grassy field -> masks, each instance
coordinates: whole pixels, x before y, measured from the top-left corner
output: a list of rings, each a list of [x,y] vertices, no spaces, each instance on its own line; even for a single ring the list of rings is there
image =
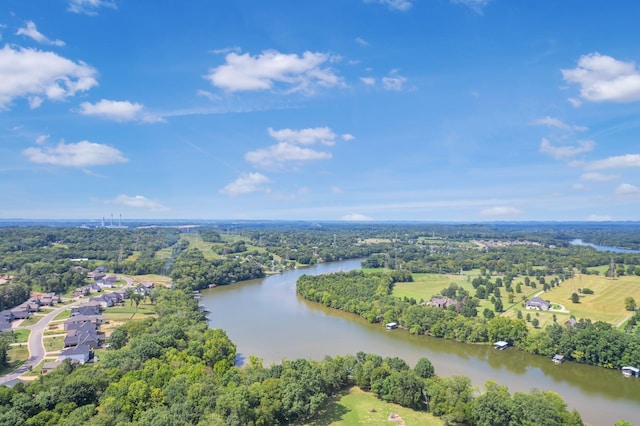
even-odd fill
[[[19,329],[21,330],[14,330],[14,335],[16,344],[17,343],[24,343],[28,341],[29,336],[31,332],[31,330],[23,329]]]
[[[28,318],[23,320],[20,324],[22,326],[31,326],[36,324],[45,316],[42,314],[30,314],[32,315]]]
[[[336,399],[331,401],[324,410],[312,419],[303,423],[296,423],[297,425],[326,426],[372,425],[387,426],[395,424],[388,419],[391,413],[399,414],[406,425],[436,426],[445,425],[442,421],[428,413],[416,411],[379,400],[374,394],[365,392],[355,386]]]
[[[158,283],[165,286],[169,286],[171,283],[171,278],[167,276],[155,274],[147,274],[145,275],[139,275],[131,276],[135,281],[140,282],[151,282]]]
[[[58,351],[64,348],[64,335],[57,335],[59,336],[48,337],[43,339],[44,347],[46,352]]]
[[[52,319],[52,321],[63,320],[67,319],[71,317],[71,309],[67,309],[61,312]]]
[[[466,273],[463,275],[441,274],[413,274],[414,282],[404,283],[398,283],[394,286],[393,295],[397,297],[405,297],[413,298],[417,301],[423,300],[428,301],[435,295],[440,293],[445,288],[454,283],[468,291],[472,296],[476,293],[471,283],[471,279],[467,280],[467,276],[474,277],[478,275],[469,275]],[[522,293],[515,293],[515,302],[522,300],[522,296],[529,296],[541,290],[539,286],[537,289],[521,285]],[[493,309],[493,305],[489,298],[480,301],[480,305],[478,311],[481,316],[485,308]],[[506,290],[502,286],[501,291],[501,297],[505,311],[512,305],[508,301]],[[515,280],[514,283],[520,282]]]
[[[102,313],[106,320],[111,321],[141,320],[150,316],[156,316],[155,306],[148,303],[140,303],[136,311],[135,303],[133,307],[128,300],[124,306],[116,306],[108,308]]]
[[[5,367],[0,367],[0,375],[6,374],[16,369],[22,365],[29,357],[28,347],[25,343],[24,345],[15,346],[11,346],[8,351],[9,366]]]
[[[564,305],[575,318],[588,318],[594,321],[604,321],[616,325],[624,321],[632,313],[625,310],[624,299],[629,296],[640,302],[640,276],[625,276],[614,279],[610,279],[603,276],[589,275],[580,275],[566,281],[559,286],[541,295],[543,299]],[[591,295],[580,295],[580,303],[576,304],[572,303],[570,299],[572,293],[580,288],[589,288],[595,292]]]

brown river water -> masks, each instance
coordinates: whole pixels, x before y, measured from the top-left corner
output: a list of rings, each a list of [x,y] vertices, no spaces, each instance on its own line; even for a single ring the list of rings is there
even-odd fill
[[[224,329],[238,348],[240,365],[250,355],[260,356],[266,365],[286,359],[308,358],[319,360],[327,355],[354,354],[361,351],[402,358],[413,366],[420,357],[427,357],[433,364],[439,376],[461,375],[470,377],[474,385],[483,390],[486,380],[495,380],[498,384],[508,386],[510,392],[530,390],[534,388],[553,391],[562,396],[570,408],[577,408],[585,423],[592,425],[612,425],[621,418],[640,426],[640,378],[625,378],[619,371],[567,362],[557,366],[548,358],[523,353],[512,348],[501,351],[489,345],[475,345],[411,334],[399,329],[388,331],[380,324],[370,324],[357,316],[308,302],[296,295],[295,284],[298,277],[304,274],[317,274],[360,269],[360,259],[317,265],[309,268],[294,270],[262,279],[246,281],[202,291],[201,303],[209,309],[209,327]]]

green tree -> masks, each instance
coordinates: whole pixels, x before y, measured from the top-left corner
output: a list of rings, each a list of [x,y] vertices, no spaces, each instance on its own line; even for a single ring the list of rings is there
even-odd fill
[[[634,298],[629,296],[624,299],[625,309],[628,311],[635,311],[637,307],[636,304],[636,303]]]
[[[576,304],[580,302],[578,293],[574,293],[576,292],[572,293],[571,298],[572,303]]]
[[[513,401],[506,386],[499,386],[495,381],[488,381],[485,385],[485,392],[476,398],[473,404],[472,413],[474,424],[480,426],[509,426],[515,409]]]
[[[425,357],[421,357],[418,361],[414,369],[415,373],[420,377],[427,379],[431,377],[435,374],[435,369],[430,360]]]

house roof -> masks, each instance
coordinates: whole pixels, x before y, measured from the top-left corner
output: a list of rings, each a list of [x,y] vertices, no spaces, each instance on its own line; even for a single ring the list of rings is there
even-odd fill
[[[87,356],[91,353],[91,349],[88,345],[82,344],[76,346],[65,349],[64,349],[60,352],[60,356],[64,356],[81,355]]]
[[[533,298],[527,301],[527,304],[537,304],[535,305],[541,304],[550,305],[550,303],[541,298],[536,296],[536,297]]]

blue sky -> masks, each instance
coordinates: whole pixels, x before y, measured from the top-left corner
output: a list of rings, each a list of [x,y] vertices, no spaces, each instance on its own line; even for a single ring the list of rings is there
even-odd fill
[[[0,218],[64,218],[97,219],[102,217],[224,219],[483,221],[512,220],[639,220],[640,196],[640,3],[635,0],[610,2],[577,0],[523,2],[507,0],[222,0],[158,1],[118,0],[2,0],[0,12]]]

